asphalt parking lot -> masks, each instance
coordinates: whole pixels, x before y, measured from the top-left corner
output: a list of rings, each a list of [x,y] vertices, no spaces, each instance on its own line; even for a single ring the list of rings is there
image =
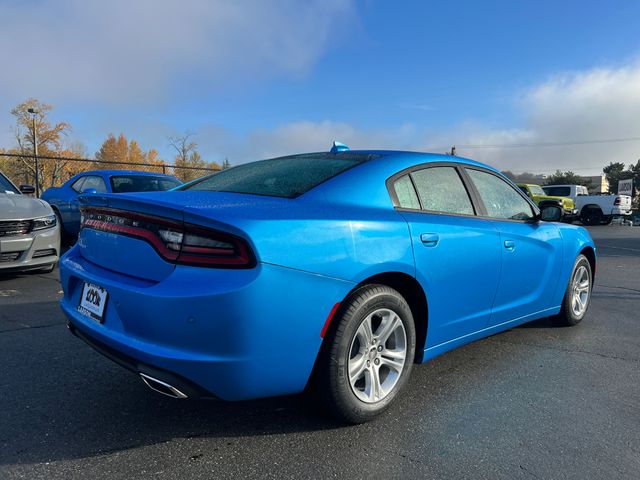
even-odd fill
[[[349,428],[317,414],[303,395],[240,403],[178,401],[153,393],[134,376],[98,354],[68,332],[56,301],[61,294],[57,274],[0,276],[0,479],[136,478],[411,478],[637,478],[640,471],[640,227],[603,226],[590,228],[598,247],[599,263],[590,311],[582,324],[573,328],[554,328],[545,319],[487,338],[446,354],[414,369],[408,388],[392,410],[372,423]]]

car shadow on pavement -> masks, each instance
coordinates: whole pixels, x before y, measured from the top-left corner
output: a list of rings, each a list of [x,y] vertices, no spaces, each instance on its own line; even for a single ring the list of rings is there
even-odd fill
[[[0,414],[2,418],[0,433],[0,465],[26,464],[92,457],[167,442],[177,438],[207,438],[213,441],[236,442],[238,438],[286,434],[300,432],[337,431],[347,435],[372,435],[379,429],[394,425],[419,411],[423,422],[434,412],[457,408],[452,400],[460,397],[460,391],[485,388],[483,373],[494,364],[509,360],[514,353],[505,348],[503,355],[496,355],[490,340],[481,341],[446,354],[414,369],[406,391],[391,411],[371,423],[354,427],[343,424],[320,412],[316,401],[307,394],[239,402],[175,400],[150,391],[131,373],[114,364],[71,335],[60,314],[56,317],[60,322],[46,327],[0,332],[0,362],[4,365],[0,375]],[[16,310],[7,314],[18,314],[18,305]]]

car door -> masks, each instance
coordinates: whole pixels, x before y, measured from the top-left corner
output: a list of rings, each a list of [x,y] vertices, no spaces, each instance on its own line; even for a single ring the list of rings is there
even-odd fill
[[[80,214],[78,197],[81,193],[93,188],[98,193],[107,193],[107,188],[105,182],[99,175],[88,175],[83,178],[83,182],[79,184],[78,189],[74,188],[76,183],[72,186],[73,190],[73,195],[69,203],[68,223],[64,225],[70,234],[76,235],[79,233],[80,223]]]
[[[408,222],[413,246],[417,279],[424,286],[428,301],[429,318],[426,348],[438,345],[485,328],[490,317],[492,304],[498,286],[500,267],[500,241],[499,234],[492,221],[477,217],[469,194],[462,181],[459,167],[449,163],[438,163],[402,172],[390,179],[392,195],[397,208]]]
[[[471,182],[470,188],[475,189],[481,203],[482,213],[484,217],[493,221],[500,235],[501,251],[501,271],[499,287],[495,299],[489,325],[496,325],[509,321],[535,314],[551,308],[562,263],[562,240],[558,226],[552,223],[540,221],[537,216],[537,211],[518,189],[494,172],[473,167],[465,167],[465,172]]]
[[[87,176],[81,176],[71,183],[71,185],[66,184],[65,186],[61,187],[60,199],[56,202],[66,231],[69,232],[74,222],[75,211],[77,210],[77,204],[76,200],[77,196],[81,191],[82,186]],[[77,218],[76,221],[80,221]]]

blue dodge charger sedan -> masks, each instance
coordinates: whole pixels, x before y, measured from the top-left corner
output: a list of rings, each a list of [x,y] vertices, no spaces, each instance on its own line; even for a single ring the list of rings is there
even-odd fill
[[[558,325],[575,325],[583,319],[589,304],[596,266],[595,246],[585,228],[558,223],[562,212],[554,205],[541,210],[497,170],[471,160],[442,155],[391,151],[351,151],[337,144],[330,152],[295,155],[243,164],[162,193],[95,194],[80,196],[82,224],[78,242],[60,261],[64,296],[61,302],[72,332],[109,358],[137,373],[149,387],[168,396],[239,400],[311,391],[339,418],[355,423],[367,421],[386,409],[407,381],[413,366],[466,343],[542,317],[551,317]]]
[[[41,198],[51,205],[61,227],[62,237],[74,237],[78,234],[80,227],[80,214],[78,198],[82,193],[117,193],[163,191],[179,186],[181,182],[173,176],[155,173],[131,170],[94,170],[80,173],[72,177],[64,184],[59,187],[51,187],[44,192]]]

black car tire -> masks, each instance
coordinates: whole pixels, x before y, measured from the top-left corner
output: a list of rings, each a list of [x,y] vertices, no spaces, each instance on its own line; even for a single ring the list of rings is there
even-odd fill
[[[551,318],[552,323],[558,326],[574,326],[581,322],[587,312],[591,298],[591,292],[593,288],[593,275],[590,263],[584,255],[580,254],[576,259],[563,300],[559,313]],[[589,290],[588,292],[586,306],[580,314],[575,313],[571,305],[573,300],[574,288],[574,282],[577,272],[581,267],[585,267],[588,273],[589,283]]]
[[[55,215],[59,226],[60,236],[61,247],[65,246],[71,243],[71,239],[70,235],[66,231],[66,230],[62,221],[61,215],[57,209],[53,209]]]
[[[415,355],[415,328],[411,309],[405,300],[395,289],[382,285],[368,285],[353,292],[341,305],[326,336],[319,360],[315,391],[320,397],[323,408],[333,415],[344,421],[355,424],[369,421],[387,409],[409,378]],[[406,353],[403,366],[395,384],[382,400],[367,403],[358,398],[349,379],[349,361],[358,330],[368,317],[377,312],[389,310],[398,316],[404,328],[406,343]],[[370,366],[381,373],[385,363],[379,359],[379,367]],[[374,337],[380,330],[372,328]],[[377,348],[388,348],[386,344]],[[377,378],[382,378],[383,373]]]
[[[597,225],[601,224],[602,216],[602,211],[598,208],[587,208],[582,211],[580,219],[583,224],[588,226]]]

